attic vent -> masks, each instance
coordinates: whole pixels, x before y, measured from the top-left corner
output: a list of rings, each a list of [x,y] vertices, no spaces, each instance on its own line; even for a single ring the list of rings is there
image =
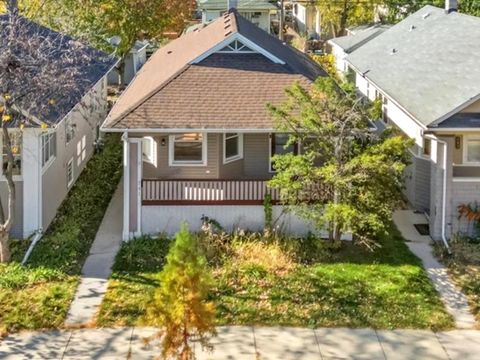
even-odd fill
[[[236,40],[232,42],[227,46],[221,49],[219,52],[225,52],[232,53],[245,52],[249,53],[254,52],[254,51],[245,45],[241,42],[237,40]]]
[[[409,29],[410,33],[411,32],[417,28],[413,25],[411,25]]]
[[[393,55],[397,53],[399,51],[397,49],[393,48],[391,51],[391,55]]]
[[[429,11],[428,13],[425,13],[422,17],[424,20],[428,18],[430,15]]]
[[[226,37],[230,35],[231,33],[232,35],[232,31],[230,30],[224,34],[225,36]]]

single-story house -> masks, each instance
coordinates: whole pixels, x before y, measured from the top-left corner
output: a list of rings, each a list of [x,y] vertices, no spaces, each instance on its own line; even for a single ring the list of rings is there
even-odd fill
[[[269,33],[271,32],[271,15],[277,13],[279,9],[278,8],[273,1],[265,0],[199,0],[198,6],[202,14],[202,23],[206,24],[220,17],[231,8],[236,8],[241,15],[265,31]]]
[[[447,9],[426,6],[349,54],[346,59],[349,66],[356,74],[356,85],[360,93],[370,100],[381,99],[384,121],[400,130],[415,141],[415,146],[411,149],[412,163],[406,173],[406,196],[415,209],[426,213],[429,218],[431,236],[435,239],[448,239],[453,233],[468,231],[467,222],[459,218],[458,205],[480,202],[480,18],[459,13],[451,6],[452,2],[447,1]]]
[[[331,47],[331,51],[335,58],[335,64],[337,72],[341,75],[347,74],[348,70],[348,65],[345,60],[348,55],[379,35],[391,27],[389,25],[376,24],[364,27],[355,27],[357,28],[347,30],[347,35],[330,39],[328,43]]]
[[[147,47],[149,46],[148,42],[144,41],[136,41],[132,48],[125,57],[124,61],[123,72],[123,85],[128,85],[132,80],[140,69],[145,63],[147,59]],[[108,75],[108,85],[119,85],[122,80],[121,79],[117,68],[114,68]]]
[[[299,32],[306,34],[309,39],[319,39],[321,35],[321,16],[320,11],[316,4],[316,0],[292,0],[293,5],[292,12],[295,23]]]
[[[25,128],[11,127],[8,131],[13,145],[14,165],[14,180],[16,195],[14,221],[11,236],[17,238],[24,238],[43,232],[53,220],[60,205],[84,168],[94,149],[94,145],[100,134],[100,125],[108,113],[107,102],[107,85],[106,76],[116,63],[116,59],[94,48],[82,49],[81,56],[88,52],[89,58],[81,62],[77,61],[73,63],[79,80],[75,95],[67,96],[47,110],[42,109],[39,113],[26,115],[30,120]],[[64,53],[72,54],[73,49],[78,49],[72,39],[24,18],[20,19],[31,34],[58,44],[57,51],[48,53],[51,62],[55,62]],[[5,207],[8,194],[7,182],[3,173],[0,177],[0,196]],[[18,58],[35,59],[35,54],[17,54]],[[41,119],[50,125],[46,130],[37,119]],[[9,15],[1,15],[0,22],[9,21]],[[4,151],[2,170],[6,168],[7,158]],[[7,37],[0,37],[0,48],[9,45],[1,42]],[[44,97],[47,95],[36,91],[36,96]],[[36,85],[31,85],[34,90]]]
[[[267,103],[279,104],[286,99],[285,88],[297,81],[308,87],[318,76],[328,76],[317,64],[304,54],[275,38],[243,17],[237,10],[232,9],[221,17],[199,30],[185,34],[157,51],[148,61],[114,106],[102,127],[102,131],[122,133],[124,144],[124,238],[128,239],[139,234],[177,231],[182,220],[188,221],[192,230],[200,230],[202,215],[215,219],[228,230],[237,227],[258,231],[265,226],[263,202],[267,193],[271,194],[273,200],[279,200],[279,194],[266,186],[274,173],[271,162],[272,155],[289,151],[297,151],[297,147],[284,148],[288,135],[276,132],[274,122],[266,107]],[[304,233],[309,230],[309,226],[290,213],[281,219],[285,231]],[[277,204],[273,207],[274,217],[280,217],[283,208]]]

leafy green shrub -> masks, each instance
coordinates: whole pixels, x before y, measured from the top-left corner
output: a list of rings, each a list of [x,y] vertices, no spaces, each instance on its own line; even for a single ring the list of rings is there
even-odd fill
[[[117,188],[122,174],[122,144],[118,135],[106,135],[104,149],[90,160],[67,197],[59,208],[57,215],[44,236],[33,251],[28,263],[30,267],[41,266],[55,268],[70,274],[75,274],[79,273],[114,192]]]
[[[148,236],[143,236],[129,241],[122,244],[122,246],[116,258],[115,264],[113,268],[114,271],[133,272],[155,272],[160,271],[164,264],[167,253],[171,243],[170,239],[162,236],[155,238]]]

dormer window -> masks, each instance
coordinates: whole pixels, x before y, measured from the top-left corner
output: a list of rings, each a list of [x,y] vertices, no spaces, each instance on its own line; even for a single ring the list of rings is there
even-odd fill
[[[254,51],[245,45],[241,42],[237,40],[236,40],[232,42],[227,46],[221,49],[219,52],[238,53],[252,53],[256,51]]]

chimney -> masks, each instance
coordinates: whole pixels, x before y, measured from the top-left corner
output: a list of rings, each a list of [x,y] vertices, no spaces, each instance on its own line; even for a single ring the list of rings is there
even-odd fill
[[[458,10],[458,1],[456,0],[446,0],[445,3],[445,11],[448,15],[449,14],[452,12],[457,12]]]
[[[227,9],[229,10],[233,8],[234,9],[236,9],[238,5],[238,1],[236,0],[227,0]]]

